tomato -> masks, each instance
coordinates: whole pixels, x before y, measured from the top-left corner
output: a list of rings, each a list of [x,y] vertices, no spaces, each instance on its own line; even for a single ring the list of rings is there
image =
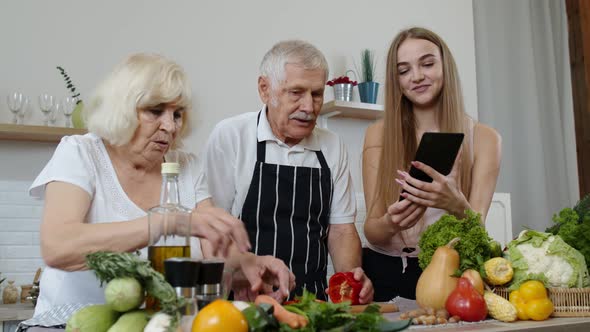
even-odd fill
[[[487,315],[487,306],[484,297],[480,294],[476,290],[468,279],[460,277],[456,288],[448,297],[445,306],[450,315],[458,315],[462,320],[470,322],[480,321],[485,319]]]
[[[348,301],[353,305],[359,304],[359,295],[362,288],[361,282],[354,279],[354,274],[351,272],[340,272],[335,274],[329,279],[329,283],[328,294],[330,298],[333,303],[338,303]]]
[[[235,307],[231,302],[223,300],[215,300],[215,301],[206,306],[199,311],[192,324],[192,332],[220,332],[224,331],[241,332],[248,332],[248,324],[242,312]]]

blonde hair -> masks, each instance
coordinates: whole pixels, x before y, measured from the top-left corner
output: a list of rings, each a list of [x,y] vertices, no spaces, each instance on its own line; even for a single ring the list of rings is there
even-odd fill
[[[463,97],[457,67],[450,51],[446,44],[438,35],[431,31],[420,27],[415,27],[402,31],[395,37],[388,51],[385,88],[385,108],[382,146],[377,178],[380,179],[376,187],[376,199],[370,208],[376,208],[380,203],[385,209],[399,198],[401,187],[395,182],[396,170],[408,170],[416,152],[418,143],[416,137],[416,121],[414,116],[412,102],[404,96],[399,82],[398,63],[397,55],[399,46],[407,39],[422,39],[434,43],[440,51],[442,59],[443,73],[443,85],[438,99],[439,103],[438,122],[441,132],[460,132],[466,134],[464,139],[459,182],[464,195],[468,199],[471,182],[471,136],[468,132],[471,120],[464,110]]]
[[[160,104],[173,102],[178,106],[185,109],[182,126],[180,130],[179,137],[187,136],[189,129],[189,112],[192,106],[191,88],[184,70],[176,63],[162,56],[153,54],[134,54],[118,65],[98,86],[88,105],[84,107],[84,117],[89,131],[96,134],[113,145],[118,146],[126,144],[131,140],[139,124],[137,109],[153,107]],[[179,147],[181,142],[175,142],[174,146]]]

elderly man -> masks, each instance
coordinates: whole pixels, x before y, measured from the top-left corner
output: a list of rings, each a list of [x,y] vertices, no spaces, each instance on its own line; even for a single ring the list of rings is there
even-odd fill
[[[290,297],[301,294],[304,288],[316,294],[319,299],[326,299],[327,282],[326,277],[328,253],[332,256],[335,272],[353,271],[354,275],[363,285],[360,295],[360,303],[371,302],[373,295],[372,284],[361,269],[361,248],[359,236],[353,224],[356,212],[355,200],[345,147],[337,135],[327,130],[314,127],[322,105],[328,66],[324,55],[311,44],[301,41],[283,41],[273,46],[262,59],[258,81],[259,94],[265,105],[260,112],[245,113],[220,122],[213,130],[205,151],[206,172],[210,190],[215,204],[243,220],[253,247],[252,252],[244,254],[234,251],[234,259],[242,259],[249,255],[271,255],[281,259],[296,276],[296,286]]]

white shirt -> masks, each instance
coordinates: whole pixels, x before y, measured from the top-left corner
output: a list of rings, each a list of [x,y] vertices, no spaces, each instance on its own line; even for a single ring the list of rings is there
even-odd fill
[[[321,167],[315,151],[321,150],[330,169],[334,189],[329,222],[333,224],[353,223],[355,221],[356,205],[353,186],[349,170],[347,152],[341,140],[336,134],[324,129],[316,127],[311,135],[292,147],[279,140],[273,133],[264,111],[260,115],[260,123],[257,129],[257,117],[259,112],[245,113],[222,121],[213,129],[206,146],[204,158],[206,178],[214,204],[228,211],[235,216],[240,215],[249,188],[257,158],[257,142],[266,141],[265,163],[295,166],[314,167]]]
[[[91,204],[84,223],[101,223],[130,220],[146,216],[146,212],[129,199],[121,186],[101,138],[93,134],[87,134],[83,136],[74,136],[64,137],[56,149],[51,159],[35,180],[29,190],[31,196],[43,199],[45,192],[45,185],[53,181],[66,182],[80,187],[90,195]],[[40,281],[40,293],[35,312],[35,316],[57,305],[71,303],[104,303],[104,291],[92,271],[68,272],[54,268],[46,267]],[[181,204],[192,209],[199,202],[209,197],[205,182],[200,179],[204,176],[198,161],[194,155],[182,152],[179,155],[180,170],[179,185]],[[202,257],[199,240],[193,236],[191,246],[191,255],[196,258]],[[147,250],[143,248],[141,257],[147,259]]]

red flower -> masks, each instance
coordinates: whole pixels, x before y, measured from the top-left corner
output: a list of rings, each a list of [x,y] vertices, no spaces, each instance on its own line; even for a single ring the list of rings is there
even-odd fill
[[[330,86],[333,86],[337,84],[351,84],[354,86],[358,85],[357,84],[357,81],[353,81],[347,76],[342,76],[335,78],[327,82],[326,84]]]

